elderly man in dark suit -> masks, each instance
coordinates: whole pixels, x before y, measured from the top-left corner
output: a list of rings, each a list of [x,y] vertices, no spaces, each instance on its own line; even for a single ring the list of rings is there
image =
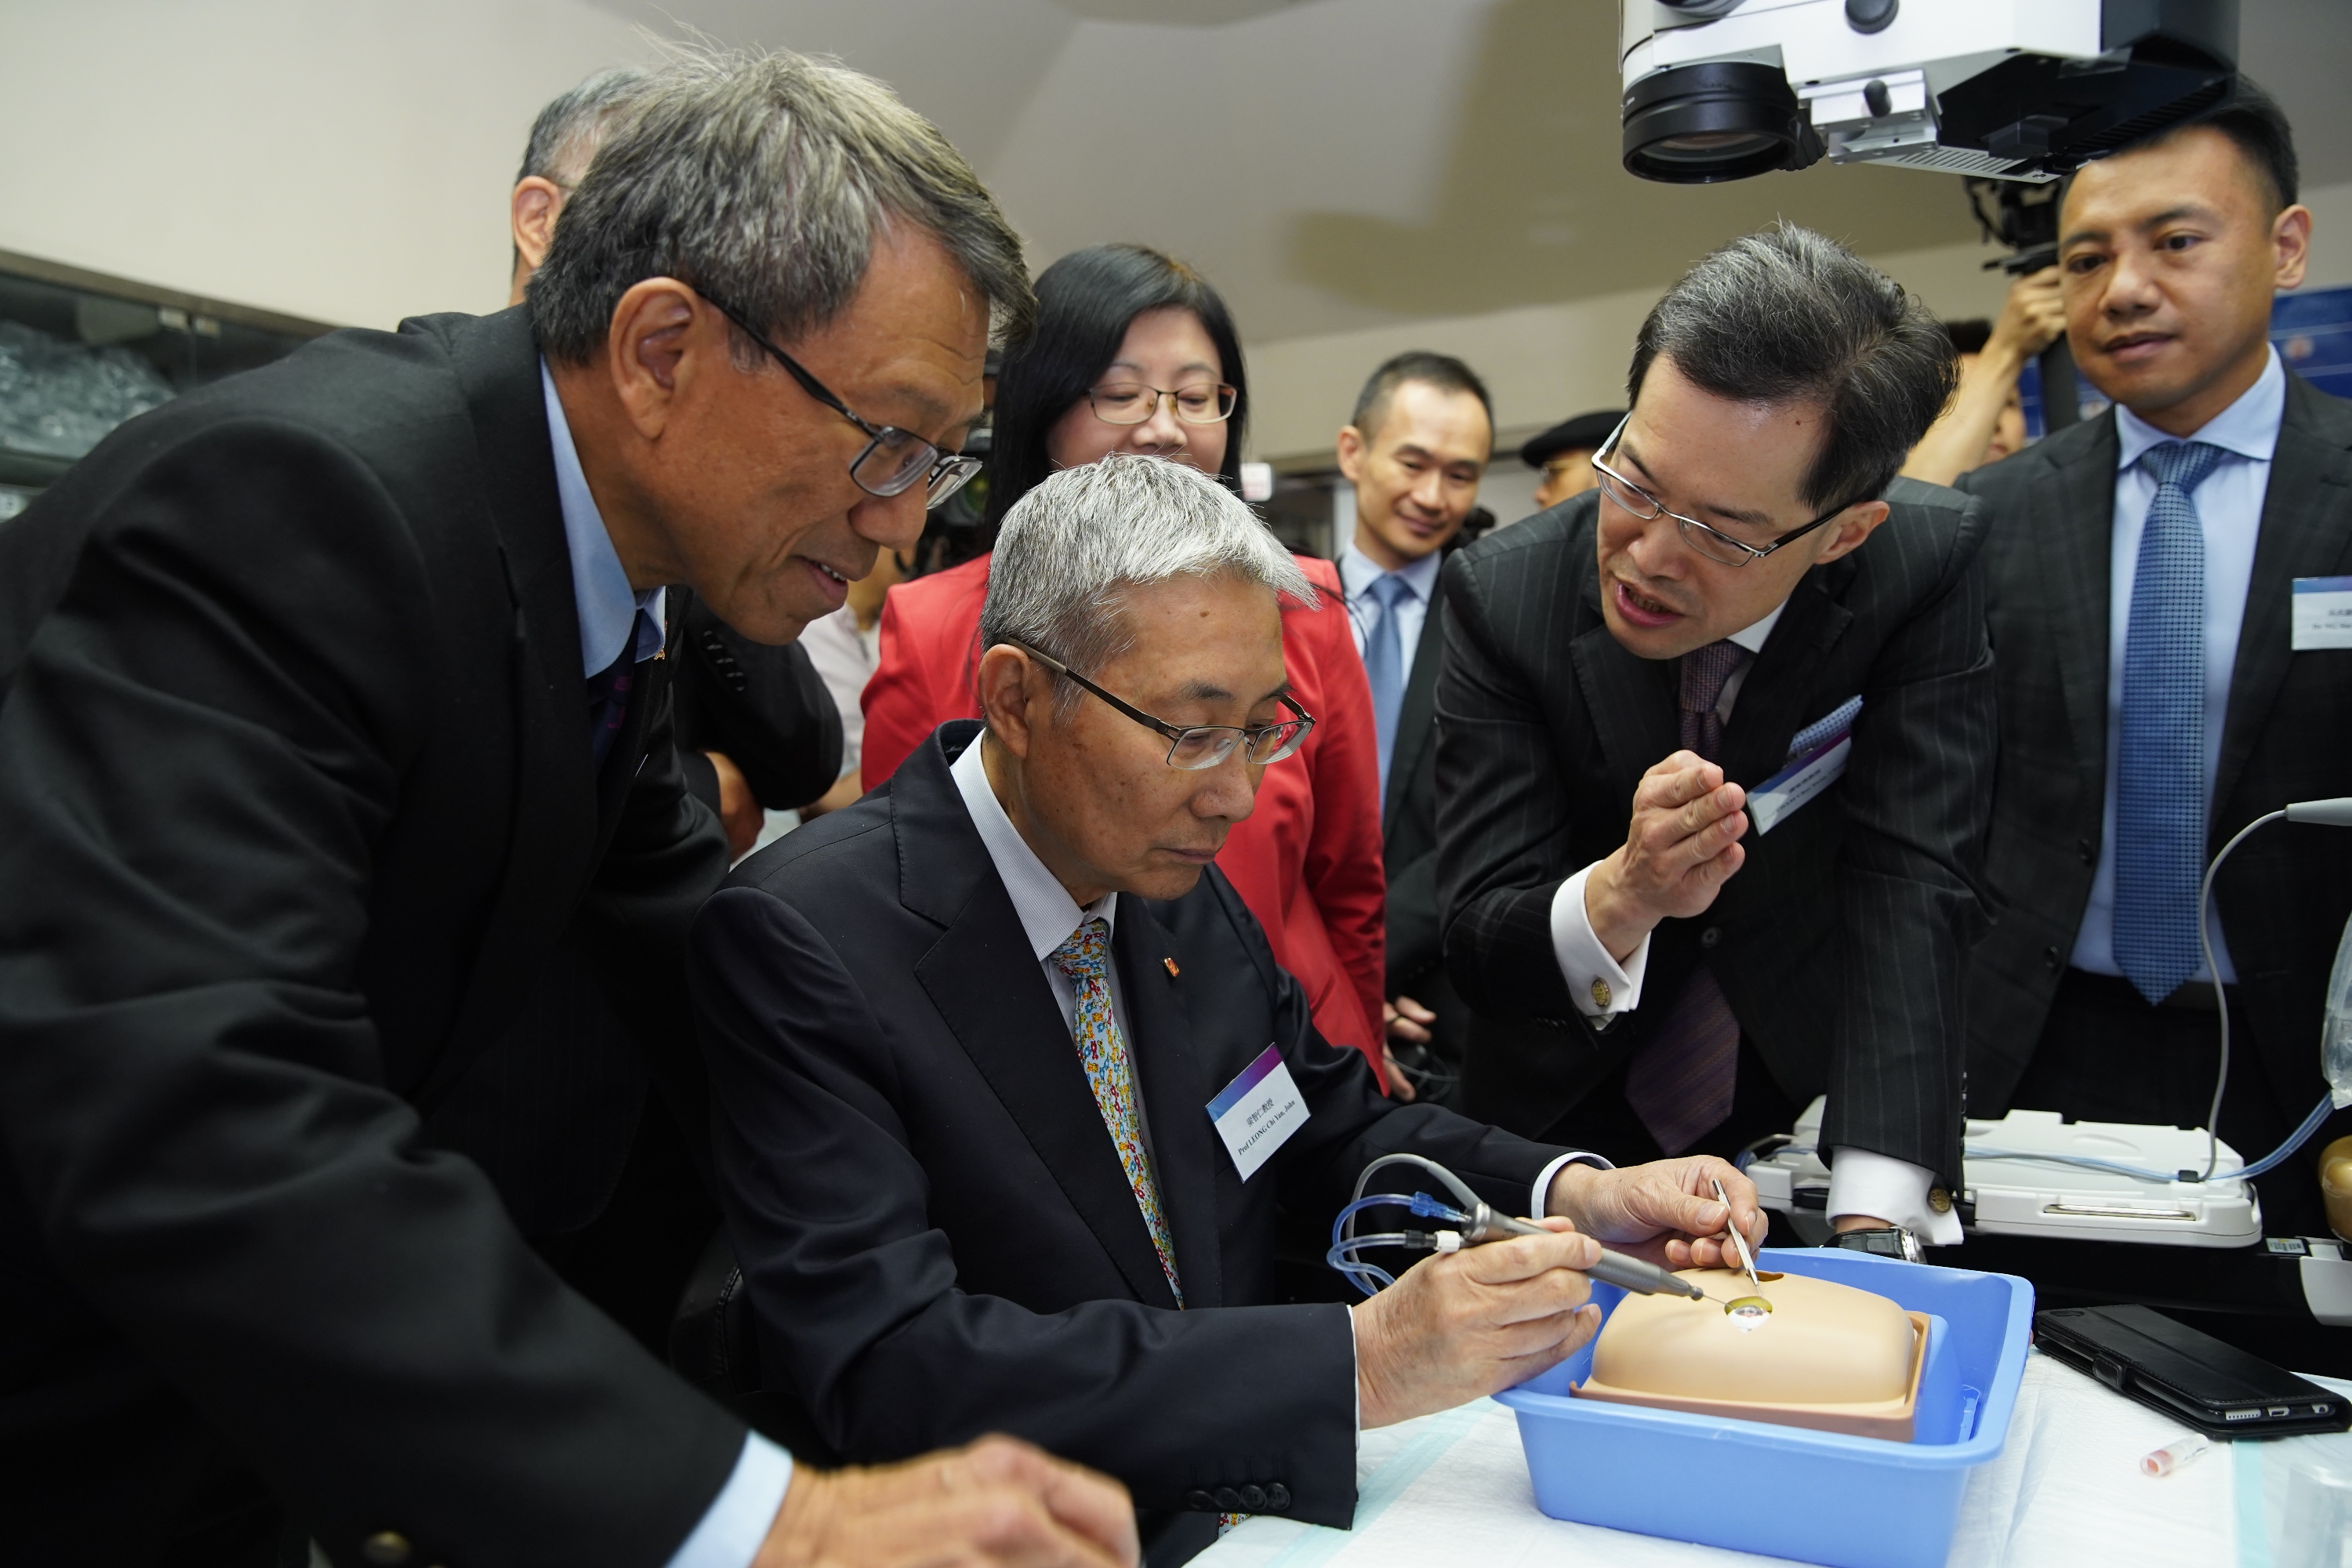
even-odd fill
[[[421,1123],[470,1086],[472,1148],[541,1139],[548,1110],[529,1081],[483,1085],[473,1070],[540,989],[569,929],[676,1105],[702,1103],[680,973],[685,926],[725,865],[717,823],[683,793],[671,741],[660,584],[689,582],[731,626],[772,643],[841,603],[843,583],[920,529],[926,490],[962,472],[950,452],[976,415],[992,305],[1017,325],[1029,299],[1018,244],[970,171],[932,129],[868,79],[797,58],[705,55],[672,67],[574,195],[527,311],[415,319],[396,334],[344,332],[126,426],[0,536],[0,1519],[12,1562],[276,1564],[307,1535],[341,1563],[604,1563],[719,1568],[829,1557],[879,1565],[961,1542],[975,1555],[1105,1564],[1133,1554],[1132,1523],[1118,1489],[1003,1443],[891,1475],[793,1475],[790,1458],[694,1393],[559,1281],[520,1234],[487,1167],[439,1146]],[[814,162],[849,173],[820,189],[793,175]]]
[[[2199,939],[2199,885],[2208,858],[2250,822],[2293,801],[2352,795],[2352,651],[2315,640],[2292,623],[2296,581],[2352,575],[2352,408],[2289,374],[2266,339],[2273,292],[2302,281],[2310,235],[2287,121],[2267,97],[2242,82],[2231,101],[2207,118],[2084,169],[2063,193],[2060,262],[2070,342],[2079,370],[2116,405],[1959,483],[1988,505],[1993,528],[1984,555],[2003,737],[1987,867],[2000,920],[1970,963],[1971,1104],[1991,1113],[2018,1105],[2100,1121],[2207,1127],[2219,1063],[2218,1009]],[[2252,1161],[2281,1142],[2325,1091],[2315,1051],[2326,980],[2352,900],[2352,834],[2283,825],[2251,837],[2217,877],[2210,935],[2237,1040],[2219,1130]],[[2273,1231],[2326,1233],[2309,1154],[2263,1183],[2263,1204]],[[2352,1127],[2342,1113],[2307,1148]]]
[[[1727,1210],[1705,1194],[1720,1178],[1748,1235],[1760,1228],[1751,1187],[1724,1161],[1695,1159],[1619,1172],[1435,1109],[1387,1100],[1361,1055],[1320,1038],[1299,984],[1275,965],[1264,933],[1213,862],[1227,830],[1314,721],[1287,700],[1277,595],[1313,589],[1248,508],[1199,472],[1156,458],[1118,457],[1049,477],[1007,515],[982,619],[981,721],[943,724],[882,789],[752,858],[697,921],[692,973],[715,1079],[724,1200],[758,1316],[764,1374],[852,1458],[889,1458],[998,1427],[1106,1468],[1134,1490],[1150,1563],[1181,1563],[1213,1539],[1219,1512],[1269,1511],[1344,1527],[1353,1517],[1358,1431],[1455,1405],[1534,1375],[1589,1339],[1598,1315],[1583,1300],[1596,1237],[1676,1262],[1716,1258]],[[1278,1230],[1321,1248],[1366,1163],[1396,1151],[1442,1161],[1498,1210],[1548,1215],[1546,1233],[1426,1259],[1356,1307],[1284,1303],[1275,1283]]]
[[[1890,480],[1953,386],[1950,349],[1933,319],[1890,280],[1822,237],[1785,226],[1737,241],[1696,266],[1654,309],[1636,342],[1630,415],[1594,458],[1597,489],[1464,551],[1447,569],[1448,652],[1438,691],[1440,864],[1449,967],[1473,1009],[1520,1026],[1473,1036],[1467,1107],[1524,1131],[1632,1159],[1697,1149],[1724,1154],[1789,1125],[1810,1099],[1826,1091],[1832,1214],[1851,1245],[1895,1252],[1961,1239],[1949,1196],[1962,1173],[1960,957],[1983,923],[1976,886],[1993,750],[1991,669],[1973,559],[1983,538],[1979,510],[1951,491]]]

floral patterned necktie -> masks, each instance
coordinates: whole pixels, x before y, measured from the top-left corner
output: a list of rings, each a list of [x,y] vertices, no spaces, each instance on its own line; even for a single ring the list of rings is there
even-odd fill
[[[1143,1139],[1141,1115],[1131,1059],[1113,1012],[1108,979],[1108,933],[1104,921],[1090,917],[1048,957],[1072,983],[1074,996],[1074,1037],[1090,1087],[1153,1243],[1160,1266],[1181,1309],[1183,1298],[1170,1232]]]

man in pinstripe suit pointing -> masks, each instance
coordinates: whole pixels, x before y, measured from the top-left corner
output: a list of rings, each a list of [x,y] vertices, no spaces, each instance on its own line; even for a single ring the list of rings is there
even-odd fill
[[[1855,1243],[1887,1251],[1961,1239],[1949,1195],[1960,1173],[1963,1081],[1959,961],[1986,923],[1978,887],[1994,751],[1992,669],[1974,563],[1984,524],[1977,502],[1894,476],[1953,387],[1949,343],[1918,301],[1832,241],[1786,225],[1733,242],[1693,268],[1644,321],[1631,368],[1632,413],[1593,459],[1600,487],[1466,550],[1447,569],[1450,625],[1438,695],[1439,874],[1448,969],[1476,1013],[1465,1086],[1472,1115],[1635,1162],[1685,1152],[1731,1154],[1827,1093],[1832,1216]]]

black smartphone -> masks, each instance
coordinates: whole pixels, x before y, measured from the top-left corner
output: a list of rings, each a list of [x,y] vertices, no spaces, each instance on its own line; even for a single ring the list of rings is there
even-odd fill
[[[2352,1427],[2352,1401],[2142,1305],[2045,1310],[2035,1315],[2037,1348],[2117,1391],[2215,1438],[2280,1436],[2341,1432]]]

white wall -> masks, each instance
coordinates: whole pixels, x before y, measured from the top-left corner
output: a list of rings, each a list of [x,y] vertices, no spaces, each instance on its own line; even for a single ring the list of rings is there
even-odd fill
[[[568,0],[76,0],[71,4],[0,4],[0,61],[6,62],[8,134],[0,147],[0,248],[332,322],[385,327],[418,310],[496,309],[505,302],[509,259],[505,202],[532,117],[545,101],[596,68],[647,57],[648,42],[624,20]]]
[[[1250,344],[1254,456],[1279,461],[1327,455],[1365,376],[1383,359],[1410,348],[1448,353],[1466,360],[1486,380],[1496,405],[1498,451],[1550,425],[1588,409],[1621,405],[1625,369],[1634,333],[1667,280],[1655,287],[1566,303]],[[2008,279],[1980,266],[1996,249],[1962,244],[1871,258],[1946,319],[1994,315],[1999,310]],[[2352,183],[2306,192],[2315,217],[2314,259],[2305,287],[2325,289],[2352,282]],[[1499,472],[1492,505],[1504,519],[1517,500]]]

